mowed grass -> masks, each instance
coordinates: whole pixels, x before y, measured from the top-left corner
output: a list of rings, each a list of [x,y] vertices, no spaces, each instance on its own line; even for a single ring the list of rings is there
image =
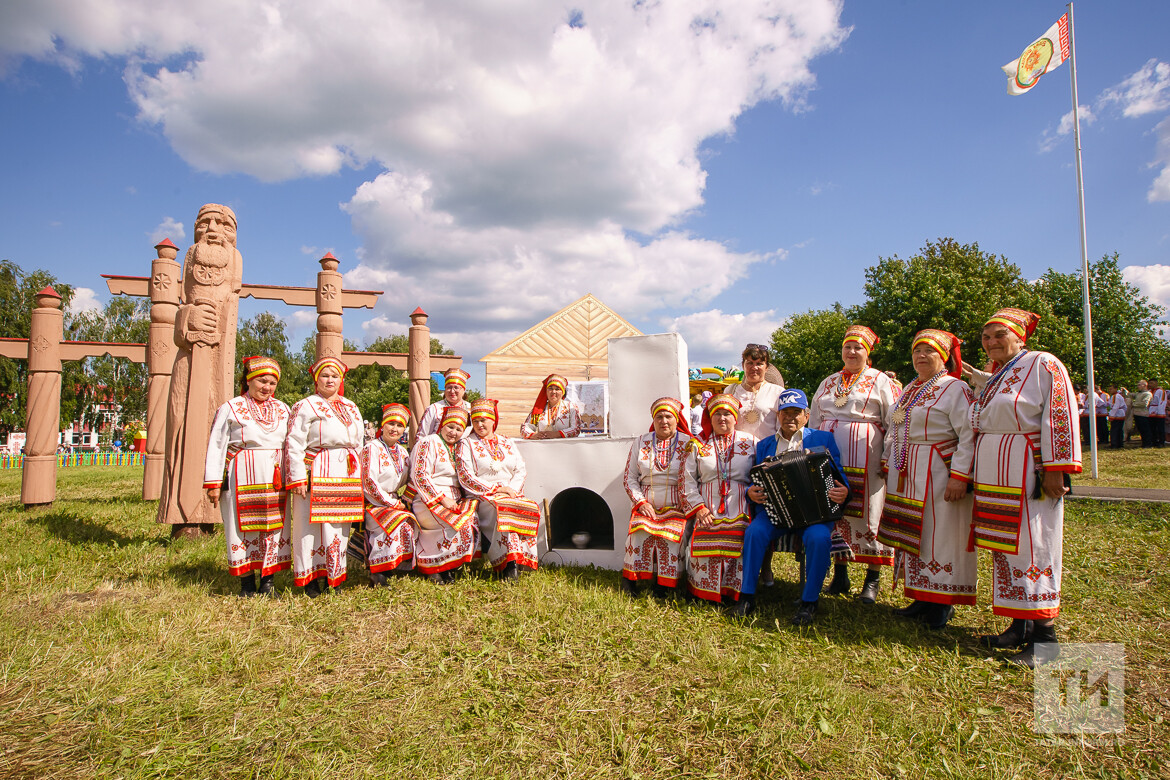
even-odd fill
[[[766,593],[754,618],[737,622],[712,606],[619,595],[617,572],[548,567],[510,587],[477,574],[444,588],[410,577],[383,589],[366,588],[360,566],[340,592],[311,601],[294,590],[288,573],[278,575],[279,598],[240,600],[225,567],[222,536],[177,542],[153,522],[154,504],[139,501],[141,469],[96,467],[62,470],[55,506],[27,511],[19,507],[19,471],[0,472],[0,557],[5,605],[0,614],[0,777],[217,778],[491,778],[990,777],[1165,777],[1170,769],[1170,662],[1166,567],[1170,513],[1163,505],[1070,502],[1065,535],[1065,603],[1058,629],[1064,641],[1123,642],[1126,650],[1126,731],[1115,739],[1054,738],[1033,732],[1032,672],[1010,667],[976,647],[974,636],[1005,625],[990,614],[987,561],[982,560],[980,607],[961,609],[950,629],[931,633],[892,617],[888,573],[879,605],[867,608],[845,597],[826,597],[811,629],[791,628],[794,569],[789,556],[777,556],[778,585]]]
[[[1089,446],[1082,445],[1083,474],[1073,476],[1074,490],[1076,485],[1082,485],[1121,488],[1126,487],[1160,489],[1170,489],[1170,447],[1141,449],[1136,442],[1131,442],[1122,450],[1113,450],[1103,447],[1098,450],[1098,479],[1092,479]]]

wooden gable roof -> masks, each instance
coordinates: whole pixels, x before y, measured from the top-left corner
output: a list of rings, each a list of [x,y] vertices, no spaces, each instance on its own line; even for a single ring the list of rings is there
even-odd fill
[[[607,363],[607,341],[611,338],[643,335],[640,331],[591,294],[586,295],[542,321],[482,358],[480,362],[531,363],[545,362],[603,365]]]

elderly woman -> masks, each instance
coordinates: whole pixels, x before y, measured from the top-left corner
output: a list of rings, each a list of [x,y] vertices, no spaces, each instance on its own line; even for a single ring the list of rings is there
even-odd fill
[[[460,368],[450,368],[444,375],[445,380],[442,400],[429,405],[421,417],[416,437],[416,445],[424,437],[437,432],[445,409],[452,407],[469,411],[470,407],[468,402],[464,400],[466,389],[466,382],[470,378],[470,374]]]
[[[416,557],[418,570],[435,582],[443,583],[452,581],[456,572],[465,564],[471,562],[478,552],[478,531],[476,523],[476,500],[464,497],[457,474],[455,448],[468,425],[469,413],[458,406],[445,408],[439,422],[438,432],[421,438],[414,450],[410,481],[415,493],[413,509],[420,528]]]
[[[885,505],[877,540],[896,549],[894,578],[905,577],[905,595],[913,600],[909,606],[894,611],[901,616],[919,620],[932,629],[943,629],[953,614],[955,605],[976,604],[977,555],[968,548],[972,502],[968,492],[975,439],[970,423],[971,389],[959,377],[962,365],[959,339],[944,330],[929,329],[918,332],[912,344],[912,362],[918,376],[905,388],[887,418],[883,460],[888,470]]]
[[[568,438],[578,436],[581,428],[580,411],[577,406],[564,398],[567,391],[567,379],[563,376],[551,373],[544,381],[540,392],[526,421],[522,426],[522,436],[526,439]]]
[[[400,442],[406,430],[410,414],[409,409],[402,404],[392,403],[383,406],[381,427],[376,436],[363,448],[361,460],[365,501],[366,558],[371,586],[387,585],[386,573],[402,568],[408,570],[414,567],[415,543],[418,531],[416,519],[398,493],[408,481],[410,470],[410,455]]]
[[[223,404],[218,410],[211,428],[206,458],[204,487],[211,505],[219,506],[224,526],[229,572],[240,580],[242,597],[272,593],[275,572],[291,567],[288,526],[285,522],[285,498],[281,477],[280,458],[288,428],[289,407],[273,396],[280,377],[280,367],[276,361],[266,357],[244,357],[241,394]],[[259,572],[259,587],[252,572]]]
[[[730,394],[717,394],[708,399],[702,418],[700,438],[690,441],[684,471],[684,511],[694,516],[695,521],[687,555],[688,589],[693,596],[711,601],[733,602],[740,596],[743,574],[741,560],[744,534],[751,520],[751,509],[747,496],[750,480],[749,472],[755,461],[756,439],[750,434],[735,430],[741,404]]]
[[[880,469],[885,419],[898,395],[888,376],[869,365],[869,354],[881,341],[869,327],[854,325],[847,330],[842,346],[843,370],[824,379],[811,399],[809,427],[833,433],[850,485],[850,501],[845,510],[845,518],[837,525],[849,548],[838,556],[866,564],[868,568],[859,598],[863,603],[874,604],[879,590],[880,566],[893,566],[893,549],[877,540],[885,494],[885,480]],[[848,593],[850,586],[846,564],[838,561],[828,593]]]
[[[498,421],[497,401],[489,399],[480,399],[471,404],[471,419],[472,435],[460,441],[456,448],[457,471],[460,483],[466,493],[478,498],[478,522],[481,538],[488,543],[487,556],[491,567],[506,580],[517,580],[521,572],[531,573],[538,567],[537,536],[540,520],[540,510],[537,504],[523,495],[526,467],[522,457],[512,441],[496,432]]]
[[[623,588],[631,595],[636,594],[638,580],[653,580],[655,595],[664,596],[667,588],[677,588],[680,571],[680,552],[688,518],[684,513],[683,476],[690,433],[686,412],[682,403],[676,399],[665,397],[657,399],[651,406],[652,424],[649,433],[640,436],[631,448],[624,477],[624,486],[633,505],[626,542],[622,578]]]
[[[310,367],[316,392],[295,404],[291,411],[285,450],[292,532],[294,583],[303,587],[307,596],[314,597],[346,580],[346,552],[351,524],[363,521],[363,499],[360,456],[364,441],[364,424],[358,407],[344,396],[343,378],[348,368],[335,357],[323,357]]]
[[[1064,497],[1067,474],[1081,472],[1081,456],[1076,409],[1071,383],[1065,366],[1050,353],[1029,351],[1025,345],[1040,318],[1037,314],[1009,307],[996,313],[982,329],[982,345],[992,362],[992,375],[971,408],[972,426],[976,434],[974,468],[975,500],[973,537],[975,545],[992,551],[993,613],[1013,619],[1005,632],[982,638],[985,646],[1002,649],[1024,647],[1008,660],[1031,667],[1045,659],[1037,658],[1036,643],[1057,643],[1054,623],[1060,609]]]

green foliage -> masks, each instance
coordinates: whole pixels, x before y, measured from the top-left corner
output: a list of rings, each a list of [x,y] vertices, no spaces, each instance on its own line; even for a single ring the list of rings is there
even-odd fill
[[[148,370],[145,365],[123,358],[107,356],[85,358],[82,362],[77,377],[77,400],[76,417],[94,419],[100,404],[112,403],[120,407],[122,424],[135,419],[142,420],[146,418]],[[149,333],[149,301],[145,299],[113,296],[103,309],[86,311],[76,316],[69,327],[70,340],[120,343],[145,343]]]
[[[849,316],[840,304],[835,304],[832,308],[818,311],[812,310],[792,316],[772,334],[772,362],[783,372],[786,386],[803,390],[808,394],[814,392],[824,378],[841,369],[841,342],[850,323]]]
[[[1141,294],[1137,287],[1125,281],[1119,263],[1119,255],[1114,253],[1089,266],[1090,300],[1092,310],[1095,377],[1096,384],[1103,386],[1116,383],[1134,387],[1140,378],[1170,378],[1170,346],[1161,337],[1167,311]],[[1073,331],[1074,348],[1062,357],[1076,384],[1083,384],[1086,378],[1086,364],[1083,334],[1083,285],[1081,272],[1066,274],[1051,269],[1040,278],[1037,286],[1044,297],[1051,303],[1055,316],[1066,322]]]

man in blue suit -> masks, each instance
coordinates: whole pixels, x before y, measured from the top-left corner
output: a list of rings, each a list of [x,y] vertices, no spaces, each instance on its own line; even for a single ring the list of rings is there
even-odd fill
[[[805,393],[796,389],[786,389],[779,397],[777,411],[778,430],[775,434],[759,441],[756,450],[756,464],[761,463],[767,458],[781,453],[823,447],[831,454],[838,479],[828,492],[829,500],[841,504],[847,503],[850,492],[833,434],[804,428],[809,418],[809,407]],[[771,523],[762,504],[765,497],[762,487],[752,486],[748,491],[749,498],[754,502],[753,518],[745,534],[742,557],[743,579],[741,594],[735,610],[735,615],[746,616],[755,609],[754,598],[765,552],[784,531]],[[834,522],[812,524],[801,530],[805,558],[806,576],[801,597],[801,604],[792,620],[793,625],[804,626],[812,622],[817,610],[819,595],[830,564],[831,533]]]

